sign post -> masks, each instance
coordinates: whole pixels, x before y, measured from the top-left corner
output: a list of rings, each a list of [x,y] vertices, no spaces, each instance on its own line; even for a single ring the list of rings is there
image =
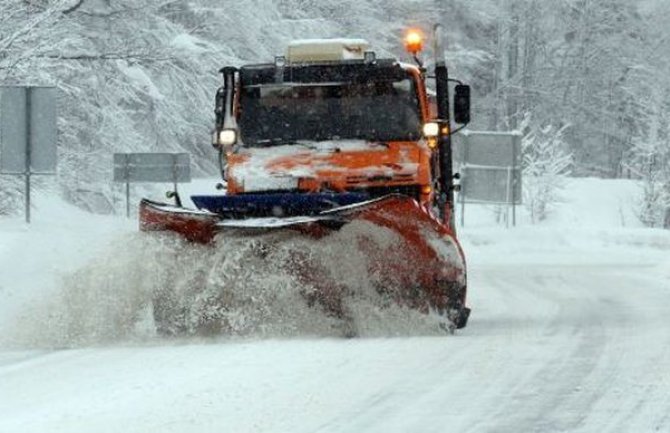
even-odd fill
[[[172,183],[176,194],[178,183],[186,183],[191,181],[190,162],[190,154],[186,153],[118,153],[114,155],[114,182],[125,182],[126,200],[126,216],[130,217],[130,182],[137,182]]]
[[[0,175],[20,175],[25,177],[25,218],[28,224],[31,220],[31,176],[36,175],[55,175],[57,163],[57,89],[53,87],[0,87]]]

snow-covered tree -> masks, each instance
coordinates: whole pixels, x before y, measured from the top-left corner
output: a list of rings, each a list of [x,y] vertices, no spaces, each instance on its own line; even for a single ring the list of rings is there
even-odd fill
[[[634,140],[632,149],[628,152],[625,167],[629,174],[642,180],[642,196],[640,201],[639,212],[641,220],[649,226],[670,228],[670,78],[667,73],[670,68],[670,29],[665,25],[670,17],[670,3],[648,3],[649,9],[645,11],[649,25],[647,32],[650,36],[649,42],[641,53],[645,62],[638,66],[640,74],[644,74],[643,87],[638,96],[641,101],[641,112],[638,122],[641,126],[641,132]]]
[[[643,159],[625,160],[653,143],[658,152],[663,153],[668,122],[665,109],[670,81],[668,60],[670,4],[662,1],[588,0],[423,0],[387,1],[245,0],[233,2],[207,0],[0,0],[0,85],[16,84],[55,85],[60,89],[60,172],[58,181],[69,200],[84,204],[92,192],[112,202],[111,153],[127,151],[186,151],[192,154],[199,173],[216,173],[209,135],[212,121],[212,97],[219,83],[218,70],[222,65],[266,61],[283,52],[286,43],[294,38],[367,37],[381,54],[404,56],[400,39],[404,27],[415,24],[429,30],[435,21],[443,23],[446,31],[446,53],[452,75],[473,84],[473,129],[510,130],[520,126],[524,119],[532,119],[529,129],[542,132],[550,124],[574,155],[574,173],[619,177],[623,168]],[[659,140],[652,141],[648,130],[657,124]]]
[[[563,186],[573,164],[573,158],[563,137],[567,127],[557,128],[552,125],[548,125],[542,128],[529,127],[522,141],[523,157],[523,176],[524,182],[523,186],[524,202],[529,211],[533,223],[539,222],[547,218],[552,206],[559,200],[559,194]]]

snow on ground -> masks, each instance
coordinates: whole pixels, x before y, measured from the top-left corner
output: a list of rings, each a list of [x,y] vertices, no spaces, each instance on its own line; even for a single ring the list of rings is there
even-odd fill
[[[9,343],[6,335],[16,335],[17,319],[71,283],[86,293],[86,277],[96,282],[95,270],[117,272],[128,262],[90,264],[92,258],[123,250],[121,240],[134,239],[135,224],[120,217],[92,217],[45,195],[36,197],[35,223],[29,228],[15,218],[0,221],[0,432],[168,431],[347,432],[455,431],[472,432],[641,432],[670,431],[670,335],[667,323],[670,312],[670,233],[642,228],[633,215],[636,187],[633,182],[580,179],[570,181],[563,200],[546,222],[532,227],[521,210],[519,227],[508,229],[496,223],[494,209],[468,205],[466,227],[459,230],[469,262],[470,303],[474,311],[469,326],[456,335],[347,339],[318,337],[258,339],[221,337],[206,339],[166,340],[151,336],[151,318],[141,323],[141,338],[90,340],[76,349],[56,350],[37,345],[23,349]],[[113,298],[93,296],[85,300],[100,314]]]
[[[136,222],[114,217],[93,216],[63,202],[54,191],[44,191],[33,196],[32,224],[26,225],[22,216],[14,218],[0,218],[0,332],[5,331],[26,306],[51,295],[60,288],[60,279],[84,265],[90,258],[102,253],[107,244],[120,232],[135,230]]]
[[[648,262],[650,252],[660,261],[670,247],[670,237],[667,231],[644,228],[636,215],[641,188],[634,181],[587,178],[583,179],[569,179],[562,193],[561,201],[552,206],[547,219],[539,224],[532,225],[526,208],[517,207],[517,226],[511,227],[511,211],[507,222],[503,219],[497,223],[499,208],[495,206],[474,205],[466,204],[465,212],[466,218],[464,227],[459,227],[460,237],[465,247],[470,264],[512,263],[557,264],[573,264],[585,261],[590,264],[623,262],[631,264]]]

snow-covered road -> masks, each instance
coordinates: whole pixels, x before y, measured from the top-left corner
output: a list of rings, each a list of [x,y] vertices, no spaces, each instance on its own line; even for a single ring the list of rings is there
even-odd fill
[[[472,339],[464,338],[465,362],[471,362],[474,369],[473,387],[467,395],[471,405],[464,401],[458,404],[465,416],[456,418],[463,431],[542,431],[629,432],[670,431],[670,377],[670,337],[667,320],[670,309],[668,282],[648,276],[651,266],[618,264],[561,266],[493,267],[478,270],[482,285],[490,289],[484,316],[469,331]],[[478,337],[485,337],[487,348],[483,348]],[[484,354],[483,363],[473,359]],[[449,362],[450,368],[457,368],[457,363]]]
[[[588,222],[589,212],[573,212],[577,206],[562,211],[563,225],[509,229],[473,226],[462,233],[469,264],[470,303],[474,312],[469,326],[454,336],[345,339],[301,338],[262,340],[231,338],[172,341],[149,337],[62,350],[21,349],[0,343],[0,433],[115,432],[468,432],[669,432],[670,424],[670,233],[622,225],[631,218],[623,213],[602,212]],[[91,240],[101,235],[82,218],[59,229],[53,225],[26,231],[0,226],[5,249],[0,248],[0,338],[13,333],[12,318],[43,293],[54,293],[48,279],[77,268],[76,250],[84,258],[99,249]],[[582,197],[582,205],[602,206],[598,197],[614,202],[611,194],[602,194],[600,182],[582,182],[579,192],[594,186],[591,197]],[[135,230],[120,223],[114,230]],[[79,239],[66,236],[76,230]],[[39,247],[41,255],[29,255]],[[64,244],[71,255],[63,255]]]
[[[474,264],[471,269],[472,303],[477,312],[468,328],[457,336],[355,340],[233,341],[78,349],[47,352],[5,352],[0,355],[0,432],[151,432],[262,431],[273,432],[388,432],[413,431],[506,432],[530,431],[639,432],[670,431],[670,293],[667,279],[661,278],[654,263],[603,262],[582,257],[575,264]]]

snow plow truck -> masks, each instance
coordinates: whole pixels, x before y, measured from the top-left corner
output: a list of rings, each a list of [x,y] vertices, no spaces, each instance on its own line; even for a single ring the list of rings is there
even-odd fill
[[[452,171],[452,120],[462,128],[470,121],[470,87],[449,77],[443,54],[439,25],[434,28],[435,65],[430,72],[419,59],[424,37],[417,29],[406,32],[404,45],[415,62],[406,63],[394,58],[379,58],[364,39],[299,40],[289,44],[286,53],[270,63],[221,68],[223,84],[215,94],[216,125],[213,134],[213,147],[218,153],[223,180],[220,194],[191,196],[197,210],[183,207],[176,192],[168,193],[177,203],[160,203],[145,199],[140,202],[140,230],[145,231],[172,231],[193,242],[203,244],[225,244],[227,231],[242,231],[249,235],[278,231],[322,240],[355,221],[364,221],[392,232],[399,242],[383,247],[360,242],[350,248],[370,248],[368,267],[386,282],[379,287],[401,306],[442,317],[451,332],[466,325],[471,310],[466,305],[466,265],[453,223],[455,179],[459,176]],[[310,293],[309,304],[335,315],[342,314],[333,300],[335,288],[317,284],[321,293]]]

